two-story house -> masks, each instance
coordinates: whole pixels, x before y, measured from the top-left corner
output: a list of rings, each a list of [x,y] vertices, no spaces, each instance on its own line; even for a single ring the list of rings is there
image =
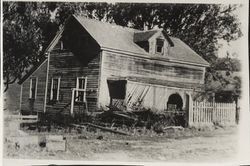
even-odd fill
[[[132,109],[137,106],[148,108],[158,111],[165,111],[172,107],[182,110],[187,110],[189,101],[192,97],[193,93],[201,88],[204,82],[205,69],[209,64],[180,39],[170,36],[162,29],[143,31],[115,25],[72,15],[66,22],[64,28],[60,30],[47,49],[46,54],[46,59],[36,66],[20,80],[21,87],[21,109],[38,112],[51,112],[62,111],[63,113],[74,114],[82,110],[91,111],[106,109],[108,105],[124,106],[128,110]]]

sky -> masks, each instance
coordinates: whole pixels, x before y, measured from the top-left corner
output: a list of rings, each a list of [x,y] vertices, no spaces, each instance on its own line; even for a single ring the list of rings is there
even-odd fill
[[[231,58],[238,58],[238,59],[242,58],[241,52],[242,52],[244,45],[245,39],[247,36],[247,34],[244,34],[244,32],[243,33],[243,36],[236,40],[229,43],[223,40],[219,40],[219,44],[223,45],[222,46],[218,51],[218,57],[224,57],[227,55],[227,51],[229,53]],[[244,14],[247,9],[246,6],[241,6],[241,7],[237,9],[234,13],[239,19],[242,25],[241,24],[241,29],[243,32],[243,25],[246,20],[247,22],[248,17],[245,15]]]

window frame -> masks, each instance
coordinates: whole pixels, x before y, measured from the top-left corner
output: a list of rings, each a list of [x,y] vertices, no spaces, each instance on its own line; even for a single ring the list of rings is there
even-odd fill
[[[87,84],[87,77],[81,76],[82,77],[77,77],[76,80],[76,90],[77,89],[81,89],[85,90],[83,93],[82,101],[80,100],[78,99],[80,98],[75,99],[75,102],[81,102],[85,102],[86,98],[85,100],[86,96],[86,92]],[[80,79],[84,79],[84,85],[83,83],[82,81],[82,86],[84,86],[84,88],[79,88],[79,81]],[[76,94],[77,97],[79,93],[77,90],[76,91],[75,95]]]
[[[155,51],[158,55],[159,54],[163,55],[164,53],[164,47],[165,43],[164,39],[160,38],[156,38],[156,42],[155,47],[156,45],[155,50]],[[158,48],[159,46],[158,41],[162,42],[161,51],[162,52],[158,52]]]
[[[38,77],[31,77],[30,80],[29,95],[29,99],[36,99],[37,93],[37,87],[38,81]],[[31,81],[35,79],[36,81],[35,89],[34,98],[32,95],[32,89],[33,85],[32,87],[33,81]]]
[[[61,77],[52,77],[51,80],[50,95],[50,100],[53,101],[59,101],[59,95],[60,87]],[[57,85],[57,90],[56,99],[57,100],[53,99],[53,88],[54,80],[57,79],[58,80]]]

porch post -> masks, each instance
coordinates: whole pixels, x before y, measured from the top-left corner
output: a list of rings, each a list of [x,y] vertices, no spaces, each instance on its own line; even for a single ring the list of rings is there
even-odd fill
[[[73,115],[74,105],[74,99],[75,93],[75,89],[73,87],[72,92],[72,96],[71,103],[71,107],[70,111],[71,115]]]
[[[46,77],[45,89],[44,104],[44,108],[43,109],[45,110],[43,110],[45,114],[46,110],[47,98],[48,86],[49,72],[50,58],[50,52],[48,52],[47,55],[47,62]]]
[[[190,128],[193,124],[193,100],[190,94],[189,98],[189,102],[188,115],[188,125]]]
[[[23,84],[21,84],[20,93],[20,102],[19,105],[20,103],[19,107],[21,113],[22,103],[22,98],[23,88]]]
[[[86,102],[86,97],[87,83],[87,77],[85,77],[84,88],[84,100],[83,98],[84,102]]]

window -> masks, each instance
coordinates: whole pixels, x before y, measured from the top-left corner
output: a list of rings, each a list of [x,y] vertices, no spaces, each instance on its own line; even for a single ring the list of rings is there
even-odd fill
[[[31,99],[35,99],[36,98],[37,88],[37,78],[31,78],[30,81],[30,89],[29,98]]]
[[[156,53],[160,53],[163,54],[164,50],[164,40],[162,39],[156,39]]]
[[[60,78],[52,78],[51,85],[51,86],[50,100],[58,101],[59,100],[59,96],[60,82]]]
[[[74,101],[84,102],[85,100],[85,92],[87,84],[87,77],[77,77],[76,87],[78,90],[76,92],[76,100]]]

